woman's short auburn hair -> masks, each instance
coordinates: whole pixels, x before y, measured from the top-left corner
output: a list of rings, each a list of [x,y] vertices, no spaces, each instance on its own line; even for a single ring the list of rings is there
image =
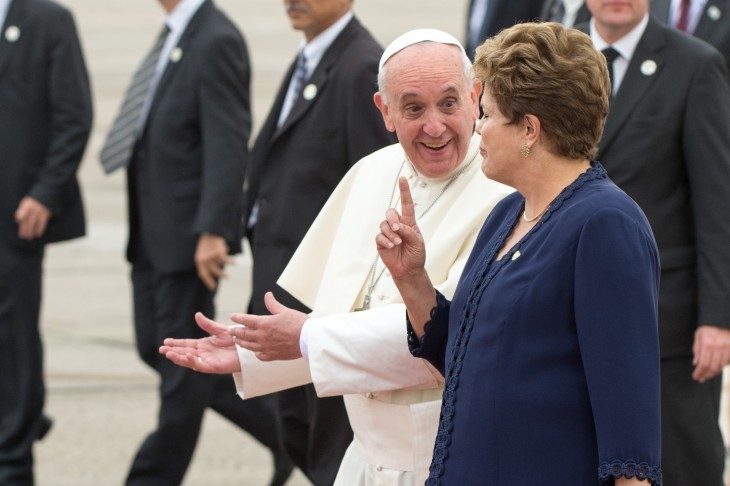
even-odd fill
[[[568,29],[557,22],[542,23],[524,23],[513,26],[486,40],[476,51],[474,69],[476,77],[484,83],[494,99],[501,113],[513,123],[518,123],[528,113],[538,118],[549,145],[556,154],[572,158],[591,159],[595,156],[608,111],[610,84],[605,56],[595,49],[589,36],[575,29]]]

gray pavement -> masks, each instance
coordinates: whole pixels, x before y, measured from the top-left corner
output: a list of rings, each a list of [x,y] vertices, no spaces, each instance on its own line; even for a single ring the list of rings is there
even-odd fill
[[[60,0],[74,11],[87,58],[95,100],[95,122],[90,144],[81,169],[81,179],[87,207],[88,236],[77,241],[56,245],[47,250],[42,327],[46,352],[47,411],[56,420],[50,434],[36,446],[36,471],[39,486],[98,486],[122,484],[130,462],[139,444],[154,425],[157,404],[155,375],[140,362],[134,351],[128,266],[122,258],[126,240],[126,199],[124,174],[103,177],[96,156],[132,73],[160,26],[163,14],[156,0]],[[217,0],[245,33],[253,65],[253,103],[255,130],[259,128],[301,37],[290,30],[280,0],[247,1]],[[251,438],[212,412],[207,414],[198,447],[184,484],[188,486],[229,485],[266,485],[272,467],[269,453]],[[420,27],[434,27],[449,31],[461,39],[467,0],[358,0],[355,4],[356,13],[384,45],[405,30]],[[250,262],[244,254],[222,285],[218,300],[219,319],[244,308],[247,302]],[[298,471],[287,484],[293,486],[310,484]]]
[[[97,486],[122,484],[135,450],[154,425],[157,407],[156,376],[141,363],[134,351],[128,269],[123,257],[127,234],[125,175],[103,176],[96,157],[131,75],[161,25],[163,14],[156,0],[59,0],[74,11],[86,55],[95,101],[95,125],[80,174],[87,209],[88,237],[50,247],[46,257],[42,324],[46,354],[47,412],[56,420],[50,434],[36,446],[36,473],[39,486]],[[244,33],[252,60],[254,129],[261,126],[281,79],[297,47],[301,36],[291,31],[281,1],[268,0],[250,1],[217,0],[217,4],[227,11]],[[227,485],[265,485],[271,473],[271,455],[253,439],[212,412],[206,416],[198,447],[184,484],[188,486]],[[383,45],[410,28],[433,27],[446,30],[461,38],[467,1],[445,2],[441,0],[358,0],[355,4],[356,13]],[[218,298],[219,318],[244,309],[247,303],[250,261],[243,255],[224,281]],[[287,484],[291,486],[310,484],[298,471]]]

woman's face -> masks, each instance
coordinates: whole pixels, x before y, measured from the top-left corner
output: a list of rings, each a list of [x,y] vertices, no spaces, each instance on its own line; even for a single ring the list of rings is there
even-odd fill
[[[486,87],[483,94],[481,103],[484,116],[477,122],[476,131],[481,136],[480,153],[483,157],[482,166],[482,171],[490,179],[510,185],[520,168],[519,160],[524,157],[520,154],[520,149],[525,142],[524,129],[521,123],[515,124],[509,124],[508,118],[501,113],[492,96],[490,89]]]

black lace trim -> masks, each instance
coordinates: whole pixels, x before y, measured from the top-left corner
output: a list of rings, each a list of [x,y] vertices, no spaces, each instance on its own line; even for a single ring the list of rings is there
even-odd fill
[[[419,339],[412,327],[407,310],[406,312],[407,336],[409,350],[414,357],[423,357],[425,346],[424,340],[428,332],[428,328],[433,320],[441,321],[446,320],[447,323],[450,310],[450,301],[441,293],[437,289],[435,292],[437,302],[436,306],[431,309],[430,314],[430,320],[424,324],[424,335]]]
[[[647,480],[654,486],[662,486],[662,471],[660,467],[656,466],[652,466],[645,463],[637,463],[633,461],[622,462],[620,461],[614,461],[610,463],[602,463],[599,467],[598,472],[600,481],[605,482],[611,479],[617,479],[623,477],[630,479],[635,477],[641,480]]]

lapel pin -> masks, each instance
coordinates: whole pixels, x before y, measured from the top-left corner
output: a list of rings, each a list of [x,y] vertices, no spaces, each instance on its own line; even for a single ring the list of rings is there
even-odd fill
[[[5,33],[5,37],[8,42],[16,42],[20,37],[21,32],[19,28],[15,25],[11,25],[6,29]]]
[[[317,89],[316,85],[312,84],[308,84],[304,89],[303,91],[303,95],[304,99],[309,101],[315,98],[317,94]]]
[[[170,56],[170,58],[169,58],[172,63],[176,63],[182,59],[183,53],[182,49],[178,47],[176,47],[171,51]]]
[[[707,15],[714,21],[716,21],[720,19],[722,15],[722,11],[716,6],[712,5],[708,7],[707,11]]]
[[[512,262],[513,261],[520,257],[521,255],[520,251],[518,250],[514,252],[511,258]]]
[[[646,60],[641,64],[640,69],[641,73],[646,76],[650,76],[654,74],[656,72],[657,66],[656,62],[652,60]]]

